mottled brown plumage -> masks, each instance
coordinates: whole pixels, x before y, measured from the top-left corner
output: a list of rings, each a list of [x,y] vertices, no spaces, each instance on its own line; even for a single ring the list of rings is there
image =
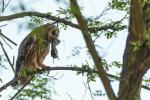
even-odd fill
[[[49,52],[50,46],[51,43],[52,54],[51,52],[52,57],[57,58],[57,51],[56,46],[59,42],[58,38],[59,32],[59,30],[57,26],[50,24],[45,24],[41,26],[36,28],[24,38],[20,45],[19,49],[18,50],[18,55],[16,63],[16,76],[14,76],[18,78],[19,85],[20,84],[26,84],[31,78],[34,72],[38,69],[42,69],[46,67],[47,66],[42,63]]]

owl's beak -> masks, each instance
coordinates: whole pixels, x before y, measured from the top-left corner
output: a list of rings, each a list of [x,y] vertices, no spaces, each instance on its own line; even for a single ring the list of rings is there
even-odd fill
[[[51,56],[54,58],[58,58],[58,52],[56,47],[60,42],[60,40],[58,39],[54,39],[51,43]]]

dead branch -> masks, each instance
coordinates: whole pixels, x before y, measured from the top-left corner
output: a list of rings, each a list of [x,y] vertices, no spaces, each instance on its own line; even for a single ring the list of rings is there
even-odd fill
[[[16,46],[17,46],[17,44],[6,36],[2,33],[1,28],[0,31],[0,35],[3,37]]]
[[[2,0],[2,13],[3,13],[5,9],[6,9],[9,4],[11,0],[8,1],[6,5],[5,4],[4,0]]]
[[[14,71],[13,64],[11,62],[9,57],[5,49],[4,48],[2,43],[1,42],[0,40],[0,44],[2,48],[2,49],[7,60],[12,69],[15,75],[15,69]]]

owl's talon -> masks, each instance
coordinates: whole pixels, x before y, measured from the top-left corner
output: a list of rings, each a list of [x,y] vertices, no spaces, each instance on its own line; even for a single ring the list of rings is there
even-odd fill
[[[41,67],[37,67],[37,71],[38,70],[44,69]]]

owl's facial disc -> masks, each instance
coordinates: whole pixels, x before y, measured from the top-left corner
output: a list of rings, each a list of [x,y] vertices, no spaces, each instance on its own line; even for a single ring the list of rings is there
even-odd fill
[[[57,38],[58,40],[59,33],[59,29],[57,28],[55,28],[51,30],[48,32],[48,37],[51,42],[56,40]]]

